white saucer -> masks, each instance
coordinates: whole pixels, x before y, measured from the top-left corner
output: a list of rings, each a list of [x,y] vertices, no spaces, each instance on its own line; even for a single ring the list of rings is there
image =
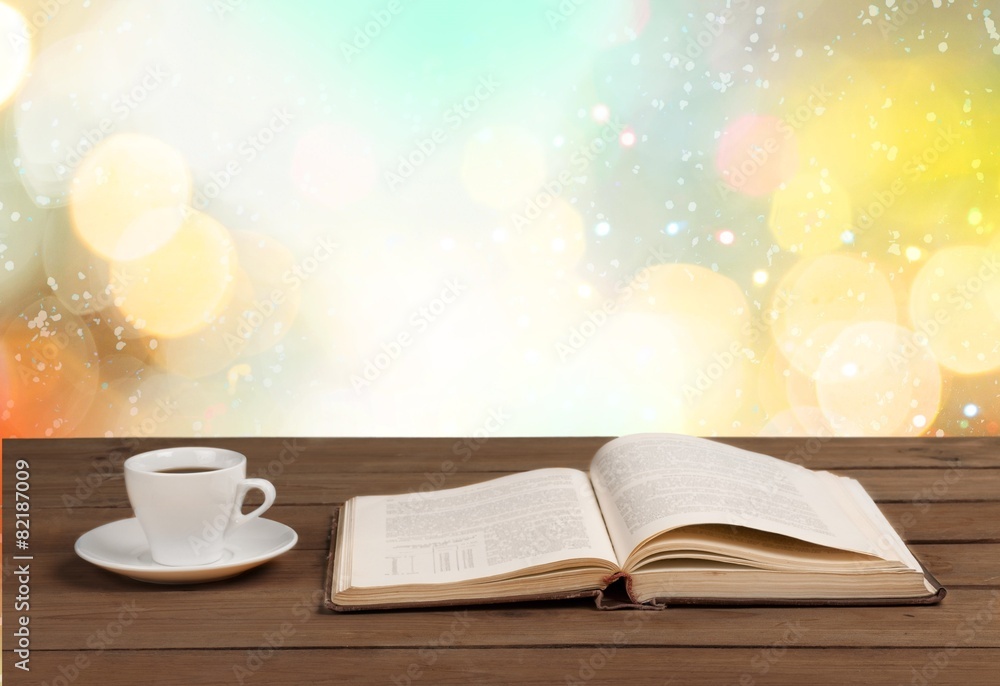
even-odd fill
[[[162,565],[152,560],[147,540],[137,519],[130,518],[103,525],[84,534],[75,542],[74,551],[83,559],[105,569],[141,581],[165,584],[184,584],[208,582],[229,578],[277,557],[294,546],[298,538],[296,532],[288,526],[268,519],[258,518],[248,522],[235,531],[227,541],[222,558],[216,562],[206,565],[175,567]]]

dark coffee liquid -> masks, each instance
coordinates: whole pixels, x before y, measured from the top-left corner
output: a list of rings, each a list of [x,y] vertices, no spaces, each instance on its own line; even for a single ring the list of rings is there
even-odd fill
[[[210,467],[179,467],[177,468],[172,468],[168,469],[156,470],[156,473],[165,474],[192,474],[210,472],[219,470],[218,468]]]

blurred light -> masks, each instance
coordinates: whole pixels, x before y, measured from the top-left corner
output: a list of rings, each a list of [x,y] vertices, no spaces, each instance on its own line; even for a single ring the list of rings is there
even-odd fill
[[[546,180],[546,164],[544,152],[533,136],[525,130],[507,127],[484,129],[466,141],[461,164],[461,178],[470,197],[492,208],[514,210],[529,219],[536,209],[543,209],[552,198],[552,193],[538,190]]]
[[[833,341],[852,323],[872,320],[894,323],[896,319],[896,303],[892,288],[887,278],[863,260],[846,255],[832,254],[800,262],[782,278],[772,299],[771,308],[777,315],[772,326],[773,334],[781,352],[797,370],[808,376],[815,373]]]
[[[484,40],[429,41],[440,13],[417,10],[355,56],[307,48],[371,19],[350,3],[328,3],[320,13],[268,2],[220,19],[190,3],[138,12],[127,3],[58,2],[10,3],[0,4],[0,103],[7,123],[0,177],[0,373],[0,429],[7,435],[473,434],[488,416],[487,402],[513,406],[504,433],[526,435],[678,431],[708,435],[942,435],[998,432],[995,379],[1000,368],[1000,213],[993,73],[983,57],[982,16],[945,16],[924,35],[916,19],[885,41],[876,25],[884,13],[816,15],[763,2],[741,15],[639,0],[604,3],[454,3],[447,22],[455,37],[491,28]],[[403,332],[413,339],[369,387],[358,394],[348,380]],[[421,318],[448,283],[459,295],[435,320]],[[333,236],[345,249],[319,264],[314,254],[318,237]],[[475,79],[501,85],[487,103]],[[52,325],[72,343],[53,352]],[[258,41],[263,26],[279,40]],[[670,88],[655,88],[666,68]]]
[[[765,436],[832,436],[837,435],[837,431],[829,423],[818,407],[810,406],[798,406],[778,412],[760,431],[758,435]]]
[[[0,107],[4,104],[17,89],[27,70],[31,55],[31,42],[29,38],[29,27],[27,22],[19,12],[6,4],[0,3],[0,33],[5,37],[0,48]]]
[[[938,414],[942,383],[940,371],[933,356],[915,332],[888,322],[860,322],[845,328],[830,346],[816,373],[816,394],[821,408],[828,421],[841,434],[869,436],[918,435],[922,432],[915,419],[918,414],[924,423]]]
[[[227,375],[228,388],[230,395],[234,395],[237,391],[237,387],[241,378],[252,376],[252,369],[249,364],[243,364],[235,365],[228,370]]]
[[[805,255],[817,255],[834,249],[842,243],[843,227],[849,226],[852,220],[850,194],[820,174],[801,173],[774,193],[769,220],[769,225],[777,243],[783,248]]]
[[[747,382],[751,367],[747,357],[742,352],[743,332],[750,323],[749,308],[743,290],[731,279],[702,266],[679,263],[654,265],[638,273],[628,287],[635,293],[624,306],[629,311],[651,314],[675,332],[670,340],[659,341],[655,338],[640,338],[628,349],[634,358],[635,366],[650,364],[650,372],[665,365],[667,360],[685,360],[679,379],[672,382],[685,400],[686,431],[694,432],[713,416],[732,420],[748,409],[739,391]],[[636,368],[630,377],[634,380],[642,375]]]
[[[118,288],[123,275],[110,269],[108,263],[95,254],[76,234],[65,209],[50,210],[42,231],[42,263],[47,277],[46,282],[59,300],[75,314],[91,314],[103,312],[114,305]]]
[[[101,436],[195,436],[225,431],[226,427],[218,425],[212,420],[224,411],[208,393],[204,385],[179,376],[152,371],[141,378],[128,378],[111,381],[106,395],[106,406],[101,408],[101,414],[95,427],[101,429]],[[221,399],[229,400],[223,386]]]
[[[43,231],[48,211],[35,207],[28,198],[23,187],[13,177],[13,168],[0,163],[0,294],[5,308],[14,303],[37,296],[37,290],[42,283],[38,256],[42,250]],[[18,216],[17,222],[11,219],[16,212]]]
[[[87,322],[72,313],[54,297],[46,296],[29,304],[13,317],[0,342],[0,367],[6,368],[5,398],[10,414],[4,429],[5,437],[68,436],[83,418],[91,404],[98,385],[97,349]]]
[[[510,231],[514,238],[504,245],[504,251],[511,261],[521,268],[530,268],[545,274],[571,267],[582,257],[586,249],[583,220],[578,211],[568,202],[561,198],[556,198],[532,220],[524,224],[519,224]]]
[[[30,75],[18,92],[9,114],[8,154],[33,202],[40,207],[59,207],[69,203],[73,178],[85,158],[114,134],[138,134],[182,143],[185,136],[196,135],[214,109],[201,107],[195,117],[186,97],[165,97],[182,75],[199,78],[184,68],[198,63],[186,49],[170,55],[165,43],[151,37],[182,20],[189,27],[192,19],[179,12],[170,17],[158,12],[134,14],[115,4],[102,5],[99,15],[82,3],[59,3],[36,6],[31,18],[34,30],[41,35],[39,49],[31,64]]]
[[[71,214],[76,232],[89,247],[107,259],[130,260],[147,255],[168,242],[183,221],[183,212],[192,197],[192,180],[183,156],[173,148],[155,138],[131,134],[118,134],[103,140],[81,163],[73,180],[71,191]]]
[[[138,329],[151,335],[170,337],[187,335],[207,326],[223,310],[231,296],[238,260],[232,241],[225,228],[206,215],[189,209],[183,223],[168,243],[156,251],[139,259],[116,263],[115,268],[130,276],[121,282],[119,308]]]
[[[324,124],[306,131],[296,142],[292,163],[292,177],[299,192],[305,197],[331,209],[337,210],[359,201],[372,192],[378,178],[378,169],[374,155],[373,144],[364,132],[342,124]],[[407,153],[401,155],[387,177],[387,184],[393,191],[403,184],[431,155],[416,145]]]
[[[239,265],[234,281],[231,298],[215,318],[204,327],[187,335],[150,342],[152,357],[161,368],[186,377],[198,378],[221,371],[240,358],[247,358],[273,348],[288,333],[298,314],[301,298],[301,284],[294,277],[296,265],[291,251],[275,239],[259,233],[234,232],[231,237],[235,245]]]
[[[974,246],[958,246],[942,249],[926,260],[914,279],[910,291],[910,316],[916,328],[923,333],[940,364],[959,374],[983,374],[1000,368],[1000,348],[996,345],[1000,337],[1000,280],[997,269],[1000,250]]]
[[[733,190],[749,196],[761,196],[769,194],[794,176],[799,166],[798,153],[793,131],[779,118],[770,116],[746,115],[733,122],[722,134],[716,157],[716,167],[725,186],[722,191]]]

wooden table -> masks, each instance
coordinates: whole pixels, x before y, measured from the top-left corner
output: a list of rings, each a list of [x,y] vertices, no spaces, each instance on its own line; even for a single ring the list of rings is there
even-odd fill
[[[726,442],[858,478],[922,560],[950,592],[940,606],[848,608],[677,608],[659,612],[600,612],[590,600],[380,613],[334,614],[320,608],[332,506],[354,495],[411,491],[429,482],[449,488],[539,466],[585,467],[605,438],[490,439],[462,463],[457,439],[239,439],[113,439],[15,440],[3,442],[3,674],[5,683],[134,685],[370,683],[421,684],[793,684],[818,683],[997,684],[1000,669],[1000,440],[991,438],[899,439],[745,438]],[[269,477],[277,486],[278,502],[266,516],[294,527],[301,537],[295,550],[233,580],[204,585],[160,586],[131,581],[90,565],[73,554],[74,539],[95,526],[131,515],[122,478],[122,460],[135,452],[179,444],[207,444],[239,450],[248,456],[250,473]],[[13,556],[15,462],[26,459],[30,472],[30,674],[15,668],[17,574]],[[448,474],[443,461],[460,462],[457,473]]]

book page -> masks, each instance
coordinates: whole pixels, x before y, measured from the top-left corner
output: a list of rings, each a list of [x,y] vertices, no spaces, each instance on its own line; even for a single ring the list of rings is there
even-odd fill
[[[694,524],[726,524],[753,528],[827,546],[869,554],[878,554],[866,535],[843,510],[820,474],[787,462],[704,439],[664,434],[641,434],[617,439],[601,447],[591,463],[591,478],[620,564],[642,542],[661,531]]]
[[[359,496],[355,500],[351,585],[364,587],[456,582],[507,573],[541,564],[578,558],[597,558],[615,565],[615,556],[587,474],[573,469],[554,468],[530,471],[460,488],[392,496]]]
[[[923,573],[923,569],[873,500],[860,483],[853,479],[826,474],[823,474],[836,484],[840,491],[853,501],[856,512],[864,519],[863,528],[868,527],[869,537],[874,539],[873,545],[877,548],[879,556],[888,560],[898,560],[910,568]]]

